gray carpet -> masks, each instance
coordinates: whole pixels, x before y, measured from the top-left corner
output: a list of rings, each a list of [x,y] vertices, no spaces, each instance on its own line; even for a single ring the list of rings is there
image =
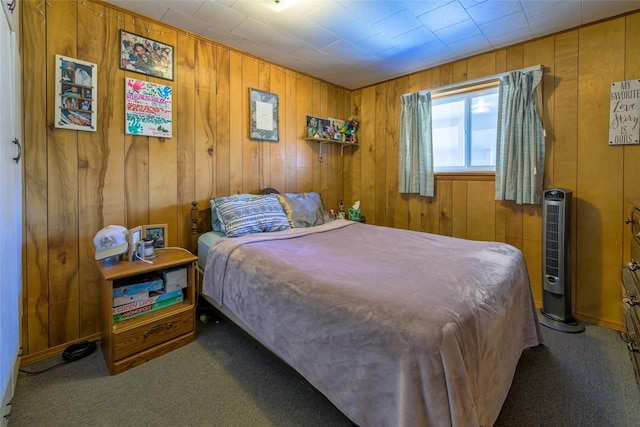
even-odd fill
[[[323,426],[352,426],[347,418],[297,374],[230,324],[213,319],[208,324],[199,324],[196,342],[116,376],[109,376],[100,350],[85,358],[33,376],[20,373],[8,426]],[[524,351],[518,367],[512,388],[495,426],[640,426],[640,396],[626,346],[617,332],[588,324],[583,334],[567,334],[542,327],[545,345]],[[59,363],[63,359],[56,357],[26,366],[23,370],[38,371]]]

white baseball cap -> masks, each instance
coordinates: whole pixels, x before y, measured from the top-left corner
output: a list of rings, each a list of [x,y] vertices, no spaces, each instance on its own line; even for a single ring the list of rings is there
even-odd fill
[[[98,260],[102,260],[106,258],[124,253],[128,250],[128,246],[127,237],[128,231],[126,227],[115,225],[110,225],[98,231],[94,238],[94,244],[96,248],[95,259]]]

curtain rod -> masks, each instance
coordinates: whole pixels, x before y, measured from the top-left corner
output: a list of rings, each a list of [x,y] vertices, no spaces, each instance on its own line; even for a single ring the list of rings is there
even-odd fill
[[[474,84],[484,82],[495,79],[505,76],[514,71],[524,72],[542,70],[544,66],[541,64],[536,65],[520,69],[505,72],[489,76],[465,81],[451,84],[430,89],[426,89],[411,93],[416,93],[431,92],[447,90],[455,88]]]

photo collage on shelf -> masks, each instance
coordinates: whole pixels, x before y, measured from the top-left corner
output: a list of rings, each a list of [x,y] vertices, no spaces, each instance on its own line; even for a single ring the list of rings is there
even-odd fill
[[[93,117],[93,70],[91,66],[86,65],[66,59],[60,59],[61,77],[60,83],[61,87],[60,100],[60,119],[61,125],[71,125],[94,128]]]

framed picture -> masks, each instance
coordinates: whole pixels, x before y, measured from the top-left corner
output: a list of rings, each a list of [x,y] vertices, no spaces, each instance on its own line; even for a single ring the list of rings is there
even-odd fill
[[[125,77],[125,134],[140,135],[164,138],[172,138],[172,90],[171,86],[163,85]]]
[[[174,80],[174,50],[173,46],[121,30],[120,33],[120,68],[125,70],[132,71],[151,76],[170,80]]]
[[[130,262],[134,261],[135,256],[134,255],[136,248],[137,242],[143,239],[142,232],[142,226],[139,226],[128,230],[128,234],[127,238],[128,242],[128,261]]]
[[[57,128],[97,132],[97,105],[96,101],[97,91],[97,65],[92,63],[72,58],[56,55],[56,76],[55,87],[56,91],[55,126]]]
[[[278,95],[251,88],[249,88],[250,120],[250,127],[249,136],[251,140],[279,142],[278,121]]]
[[[167,245],[166,237],[167,235],[167,224],[155,224],[151,225],[147,225],[143,226],[142,233],[142,238],[149,237],[154,238],[154,249],[159,248],[165,248]]]

